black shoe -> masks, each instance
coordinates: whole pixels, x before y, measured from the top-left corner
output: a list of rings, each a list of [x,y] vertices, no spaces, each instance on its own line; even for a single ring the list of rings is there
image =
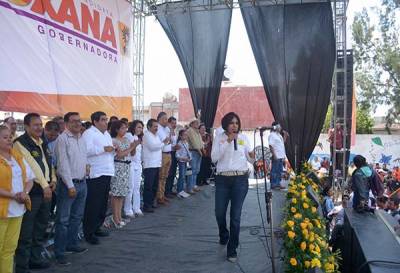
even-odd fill
[[[92,235],[93,236],[85,237],[85,238],[88,243],[94,245],[99,245],[100,243],[99,239],[96,236]]]
[[[158,208],[159,206],[155,204],[153,205],[152,206],[153,210],[154,208]]]
[[[73,246],[75,247],[68,247],[66,248],[66,252],[73,253],[83,253],[87,251],[88,251],[88,249],[83,247],[77,246]]]
[[[150,208],[143,208],[143,212],[150,213],[154,213],[155,212],[154,209]]]
[[[60,256],[56,258],[57,264],[63,266],[68,266],[72,263],[68,261],[65,256]]]
[[[227,245],[227,244],[229,240],[229,238],[225,239],[221,239],[220,237],[219,244],[222,245]]]
[[[106,237],[110,236],[110,233],[107,231],[99,229],[99,230],[95,232],[95,235],[98,237]]]
[[[176,198],[176,195],[171,194],[173,193],[169,193],[164,196],[167,198],[172,199]]]
[[[50,263],[46,261],[44,261],[40,263],[30,263],[29,266],[30,269],[46,269],[50,267]]]

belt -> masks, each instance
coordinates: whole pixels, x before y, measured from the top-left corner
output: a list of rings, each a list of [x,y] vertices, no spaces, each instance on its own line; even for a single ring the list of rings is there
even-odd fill
[[[164,154],[171,154],[171,152],[161,152]]]
[[[127,161],[120,160],[116,160],[115,158],[114,162],[116,162],[126,164],[130,164],[131,162],[132,161],[126,160]]]
[[[217,173],[217,175],[222,176],[239,176],[248,175],[249,173],[249,171],[227,171],[225,172],[221,172]]]
[[[72,179],[72,182],[75,183],[82,183],[86,181],[86,179]]]
[[[200,152],[196,149],[189,149],[189,151],[191,151],[198,152],[198,153]]]

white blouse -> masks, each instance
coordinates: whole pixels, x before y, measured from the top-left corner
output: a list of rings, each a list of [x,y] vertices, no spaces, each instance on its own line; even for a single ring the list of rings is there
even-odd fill
[[[228,142],[228,136],[224,133],[220,133],[215,136],[213,143],[211,155],[212,160],[217,166],[217,173],[231,171],[249,171],[248,162],[252,163],[254,160],[249,156],[249,152],[251,152],[251,148],[247,137],[243,134],[239,133],[237,140],[237,150],[234,149],[234,141]]]
[[[143,168],[142,167],[142,144],[139,144],[136,148],[135,155],[130,157],[131,163],[132,161],[131,165],[135,170]],[[131,144],[139,139],[137,135],[133,135],[129,132],[125,134],[125,138],[127,138]]]
[[[24,191],[24,187],[25,181],[23,181],[22,172],[22,170],[17,161],[16,161],[13,157],[11,161],[7,160],[7,162],[10,166],[12,169],[12,188],[11,193],[14,194]],[[18,217],[22,216],[25,212],[25,205],[19,203],[13,199],[11,199],[9,203],[8,212],[8,218],[14,217]],[[26,172],[27,180],[32,180],[35,178],[33,172],[26,161],[24,159],[23,161],[25,166]]]

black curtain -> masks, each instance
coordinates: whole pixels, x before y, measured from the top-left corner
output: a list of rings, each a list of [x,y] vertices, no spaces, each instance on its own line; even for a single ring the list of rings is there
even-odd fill
[[[161,4],[154,7],[156,16],[170,40],[178,56],[184,71],[190,91],[193,103],[195,114],[201,109],[201,119],[205,124],[207,128],[212,127],[216,113],[221,84],[223,77],[231,20],[232,11],[223,4],[213,5],[212,9],[198,8],[204,4],[204,0],[195,0],[193,1],[177,2]],[[219,2],[215,0],[211,0],[206,3]]]
[[[261,6],[241,2],[241,10],[248,35],[271,109],[275,118],[290,135],[286,145],[287,155],[291,165],[298,171],[302,163],[308,160],[316,144],[324,122],[330,98],[335,58],[335,42],[333,25],[332,10],[329,2],[318,3]]]

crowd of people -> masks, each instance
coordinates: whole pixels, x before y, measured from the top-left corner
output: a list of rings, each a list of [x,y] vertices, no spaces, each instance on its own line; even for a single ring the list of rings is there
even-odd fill
[[[0,273],[12,273],[15,255],[15,273],[27,273],[31,269],[42,269],[50,267],[50,262],[42,254],[46,240],[46,231],[52,216],[55,220],[54,254],[58,265],[70,265],[66,253],[82,253],[88,250],[80,244],[79,233],[82,228],[85,240],[94,246],[101,243],[100,238],[109,236],[108,228],[121,229],[134,218],[142,216],[146,213],[154,213],[159,206],[166,206],[174,198],[188,198],[201,190],[200,186],[209,184],[212,164],[211,159],[212,139],[198,119],[193,119],[188,126],[178,128],[176,119],[163,112],[159,113],[157,119],[150,119],[145,126],[141,120],[130,121],[112,116],[109,120],[105,112],[92,113],[90,122],[82,122],[79,112],[71,112],[47,122],[43,128],[42,117],[35,113],[29,113],[24,118],[25,133],[17,137],[15,119],[7,118],[0,127]],[[112,214],[107,216],[109,201],[111,205]],[[176,190],[174,191],[177,169],[179,169]],[[141,200],[142,176],[143,178],[143,200]]]
[[[322,207],[323,215],[327,221],[327,234],[330,235],[332,245],[334,249],[338,248],[338,242],[343,244],[341,234],[343,232],[344,216],[344,209],[349,207],[360,213],[371,213],[377,210],[381,210],[393,216],[396,223],[394,228],[400,231],[400,171],[398,166],[394,166],[391,171],[387,165],[378,163],[372,164],[368,164],[366,158],[361,155],[356,155],[351,163],[348,167],[348,181],[345,188],[345,192],[341,197],[340,202],[336,202],[337,206],[335,204],[335,198],[331,183],[327,183],[324,188],[323,193],[323,200]],[[315,163],[312,165],[314,169]]]

